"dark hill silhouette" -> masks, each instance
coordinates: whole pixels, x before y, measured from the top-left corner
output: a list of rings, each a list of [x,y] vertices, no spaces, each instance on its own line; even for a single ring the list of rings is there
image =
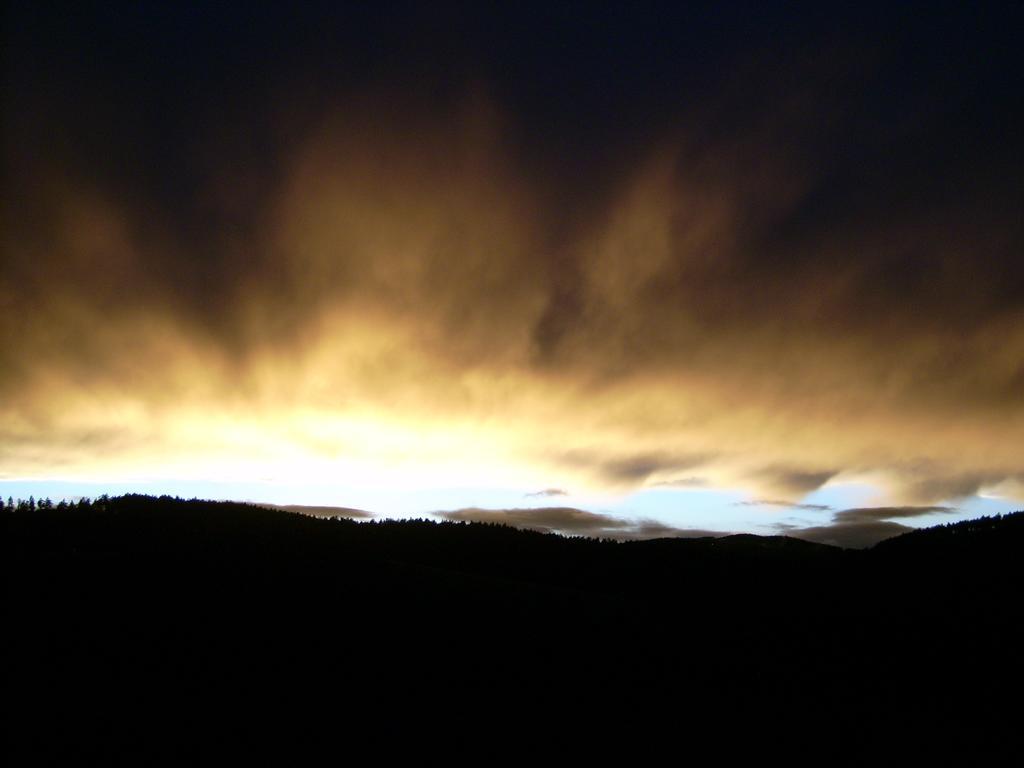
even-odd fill
[[[161,708],[186,699],[309,703],[313,690],[335,692],[331,712],[365,713],[401,704],[436,709],[443,698],[475,703],[472,712],[508,712],[529,703],[531,716],[567,717],[598,707],[641,728],[688,707],[730,718],[791,714],[793,718],[867,718],[874,728],[906,727],[965,710],[985,713],[989,725],[1011,715],[997,703],[1020,690],[1021,609],[1017,588],[1024,537],[1024,513],[912,532],[858,552],[782,537],[738,536],[620,542],[564,537],[481,523],[331,520],[238,503],[126,496],[74,504],[22,509],[2,515],[12,695],[30,709],[116,719],[128,697]]]
[[[1024,539],[1024,513],[1018,512],[1013,514],[987,517],[915,530],[880,542],[873,547],[876,551],[894,554],[916,551],[922,554],[943,555],[955,552],[968,553],[976,551],[991,556],[997,552],[1019,554],[1021,543]]]

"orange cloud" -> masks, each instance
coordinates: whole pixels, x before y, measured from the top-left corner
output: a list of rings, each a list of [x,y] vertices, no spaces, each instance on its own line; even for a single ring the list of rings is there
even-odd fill
[[[973,248],[1001,249],[1009,239],[967,217],[880,216],[873,210],[801,223],[819,180],[782,151],[764,163],[765,146],[741,137],[709,145],[671,136],[585,198],[571,179],[559,183],[515,153],[500,110],[478,98],[449,116],[387,109],[333,114],[281,154],[279,177],[260,192],[265,216],[246,232],[218,231],[194,244],[137,201],[51,174],[23,205],[28,213],[5,230],[0,428],[0,469],[7,477],[126,476],[335,477],[339,482],[498,483],[624,490],[699,480],[791,502],[835,479],[866,475],[883,481],[894,500],[927,504],[996,488],[1019,496],[1024,467],[1019,447],[1024,433],[1024,308],[1002,292],[1013,267],[974,270]]]

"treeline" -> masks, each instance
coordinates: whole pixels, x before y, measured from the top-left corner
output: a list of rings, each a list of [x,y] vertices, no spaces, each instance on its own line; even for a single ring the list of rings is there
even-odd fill
[[[903,729],[970,710],[996,719],[1013,713],[998,704],[1021,691],[1022,608],[1019,594],[1024,514],[1018,513],[908,534],[861,552],[776,537],[746,536],[618,542],[556,536],[482,523],[325,519],[247,504],[131,495],[52,504],[48,501],[6,502],[1,522],[7,601],[6,663],[13,699],[52,718],[55,706],[118,723],[126,701],[182,707],[183,698],[290,707],[326,692],[335,719],[410,705],[430,713],[453,697],[473,712],[555,718],[597,710],[641,730],[690,706],[730,722],[777,713]]]

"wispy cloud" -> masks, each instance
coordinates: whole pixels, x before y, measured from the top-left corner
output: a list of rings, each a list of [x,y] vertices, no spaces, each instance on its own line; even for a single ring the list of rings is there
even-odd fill
[[[569,494],[566,490],[558,488],[547,488],[540,491],[524,494],[524,497],[529,498],[534,498],[541,497],[541,498],[562,496],[566,496]]]
[[[358,520],[373,519],[373,513],[361,509],[330,506],[304,505],[286,505],[260,504],[260,506],[270,509],[277,509],[298,514],[327,518],[340,518]]]
[[[755,499],[753,500],[734,502],[732,506],[753,506],[760,507],[765,506],[774,507],[778,507],[811,511],[828,511],[834,508],[830,507],[832,506],[821,504],[792,502],[783,500],[771,499]]]
[[[1020,213],[1021,110],[1005,73],[1021,71],[1021,46],[990,45],[968,4],[962,4],[964,39],[950,49],[941,25],[906,25],[884,11],[848,39],[843,26],[809,19],[799,52],[773,34],[774,22],[707,46],[702,22],[665,24],[667,49],[703,51],[695,56],[578,56],[607,45],[600,27],[549,20],[583,46],[522,46],[510,67],[507,31],[527,22],[528,12],[509,26],[465,15],[437,24],[465,41],[427,39],[402,13],[265,26],[230,50],[189,43],[196,19],[147,31],[83,10],[80,25],[140,44],[106,47],[100,63],[90,35],[67,35],[61,13],[35,9],[5,53],[5,184],[13,190],[0,233],[0,474],[10,478],[155,478],[364,482],[375,487],[456,487],[470,476],[478,487],[540,489],[553,478],[576,491],[625,492],[641,488],[741,488],[760,498],[797,501],[846,472],[880,477],[893,504],[940,504],[996,486],[1024,499],[1021,427],[1024,422],[1024,233]],[[883,43],[897,27],[928,41],[910,78]],[[554,63],[562,82],[586,84],[587,99],[525,98]],[[184,57],[170,79],[150,42]],[[258,50],[275,50],[273,78],[251,65]],[[774,65],[751,71],[746,51],[763,50]],[[197,104],[225,106],[182,121]],[[450,84],[434,99],[421,85]],[[39,66],[68,59],[82,67]]]
[[[660,481],[652,483],[650,487],[681,488],[703,488],[711,486],[711,481],[706,478],[695,476],[689,476],[670,480]]]
[[[570,507],[550,507],[531,509],[493,509],[471,508],[431,513],[439,518],[451,521],[495,523],[542,532],[626,540],[678,537],[700,537],[710,535],[724,535],[719,532],[679,528],[646,518],[626,519],[603,513],[598,513]]]
[[[829,525],[801,527],[785,523],[776,524],[776,528],[787,535],[812,541],[850,548],[863,548],[871,546],[882,540],[914,529],[892,520],[914,518],[934,514],[949,514],[957,511],[955,507],[941,506],[888,506],[886,507],[852,508],[835,512]]]

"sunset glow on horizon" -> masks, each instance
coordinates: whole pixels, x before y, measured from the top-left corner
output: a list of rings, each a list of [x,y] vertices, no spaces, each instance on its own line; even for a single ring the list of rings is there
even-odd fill
[[[438,513],[530,525],[517,509],[578,509],[584,516],[535,515],[539,529],[627,538],[703,531],[781,533],[862,546],[903,527],[1016,509],[1024,504],[1024,277],[1019,134],[994,72],[1002,47],[980,64],[971,45],[947,52],[960,67],[931,74],[927,88],[897,77],[906,62],[854,31],[836,54],[822,30],[794,26],[743,51],[723,45],[711,68],[684,53],[659,56],[612,26],[609,60],[560,59],[557,47],[529,37],[515,65],[503,70],[487,45],[458,48],[459,30],[503,50],[513,40],[468,16],[434,29],[452,60],[416,48],[400,63],[370,65],[356,31],[349,50],[327,38],[310,52],[283,44],[279,62],[253,64],[212,42],[197,45],[194,89],[160,86],[165,61],[122,40],[79,40],[64,54],[81,66],[74,78],[48,68],[16,44],[6,92],[6,184],[0,292],[0,494],[68,496],[132,491],[357,508],[388,517]],[[396,47],[425,19],[413,14],[367,22]],[[32,16],[23,35],[57,48],[67,34]],[[277,39],[273,19],[259,17],[246,34]],[[552,72],[554,92],[537,85],[536,71]],[[60,119],[60,137],[39,129]]]

